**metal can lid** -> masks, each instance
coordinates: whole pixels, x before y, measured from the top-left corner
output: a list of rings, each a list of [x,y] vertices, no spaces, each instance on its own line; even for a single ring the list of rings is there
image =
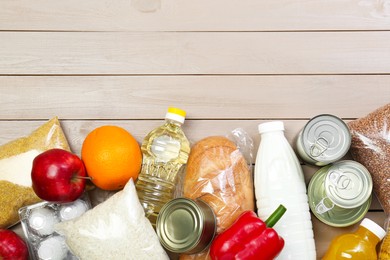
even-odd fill
[[[350,160],[344,160],[333,164],[329,169],[325,181],[325,192],[329,199],[335,204],[343,208],[354,208],[360,206],[366,202],[369,198],[371,196],[373,185],[372,179],[370,174],[366,168],[358,162]]]
[[[351,135],[348,126],[339,118],[333,115],[325,114],[321,114],[309,120],[309,121],[305,126],[302,132],[302,146],[308,156],[317,161],[330,163],[341,159],[349,150],[351,142]]]
[[[185,198],[176,198],[165,204],[158,215],[156,226],[156,231],[162,245],[169,251],[177,253],[196,253],[201,251],[208,246],[215,234],[215,216],[210,207],[203,202],[201,205],[193,200]],[[211,222],[212,223],[211,227],[207,224]],[[205,211],[203,207],[209,207]]]

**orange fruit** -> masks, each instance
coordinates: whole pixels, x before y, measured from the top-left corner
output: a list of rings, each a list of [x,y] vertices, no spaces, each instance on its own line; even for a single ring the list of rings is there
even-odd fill
[[[81,158],[85,165],[88,174],[93,184],[104,190],[117,190],[123,188],[130,179],[136,180],[141,169],[142,155],[140,147],[135,138],[127,131],[121,127],[106,125],[95,129],[88,134],[83,143],[81,153]]]

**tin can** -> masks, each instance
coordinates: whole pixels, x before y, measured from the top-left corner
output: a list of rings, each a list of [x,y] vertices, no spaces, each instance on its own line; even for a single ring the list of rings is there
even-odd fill
[[[296,144],[298,154],[307,163],[319,166],[324,166],[339,160],[343,158],[349,149],[351,144],[351,135],[348,126],[339,118],[335,116],[327,114],[321,114],[309,120],[300,133],[299,133]]]
[[[321,168],[313,176],[308,186],[308,195],[309,203],[312,213],[321,221],[331,226],[342,227],[353,225],[362,219],[370,207],[373,184],[371,176],[367,169],[358,162],[350,160],[343,160]]]
[[[156,231],[161,243],[165,249],[174,253],[183,253],[192,254],[200,252],[207,248],[210,244],[214,237],[216,232],[216,218],[213,211],[207,203],[199,199],[195,200],[184,198],[176,198],[165,204],[158,215],[156,226]]]

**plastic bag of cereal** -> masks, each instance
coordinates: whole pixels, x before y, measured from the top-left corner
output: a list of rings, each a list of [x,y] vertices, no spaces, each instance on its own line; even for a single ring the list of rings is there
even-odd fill
[[[35,157],[44,151],[54,148],[61,148],[70,151],[69,145],[61,127],[57,117],[54,117],[27,136],[19,138],[0,146],[0,228],[7,228],[19,222],[18,209],[24,206],[36,203],[41,200],[35,194],[32,188],[31,175],[32,162]]]
[[[350,152],[354,160],[359,162],[365,166],[371,174],[373,181],[373,190],[386,213],[390,215],[390,104],[387,104],[364,117],[353,121],[348,124],[352,137]]]

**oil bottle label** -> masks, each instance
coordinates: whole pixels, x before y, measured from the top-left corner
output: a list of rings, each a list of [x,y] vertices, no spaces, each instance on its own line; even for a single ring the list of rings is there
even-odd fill
[[[156,161],[163,162],[168,162],[168,161],[176,159],[179,155],[181,147],[179,140],[177,140],[167,135],[156,137],[153,141],[151,148],[152,153],[156,156]]]

